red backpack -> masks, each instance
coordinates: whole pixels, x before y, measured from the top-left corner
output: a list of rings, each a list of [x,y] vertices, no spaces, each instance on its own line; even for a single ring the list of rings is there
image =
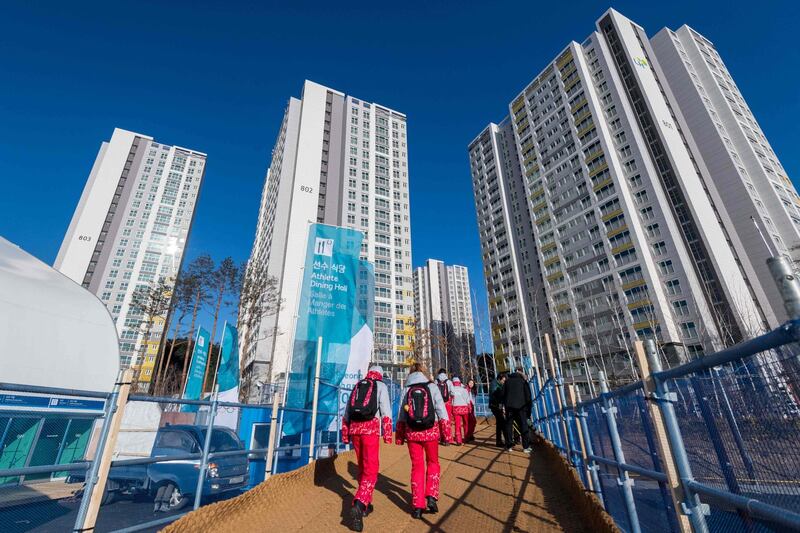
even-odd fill
[[[417,431],[431,429],[436,424],[436,416],[433,401],[429,387],[429,383],[416,384],[409,386],[404,402],[404,406],[407,416],[407,424],[413,430]]]
[[[349,403],[349,416],[352,421],[367,421],[373,419],[377,413],[378,409],[378,402],[377,398],[378,394],[377,386],[374,379],[364,378],[357,383],[351,393]]]

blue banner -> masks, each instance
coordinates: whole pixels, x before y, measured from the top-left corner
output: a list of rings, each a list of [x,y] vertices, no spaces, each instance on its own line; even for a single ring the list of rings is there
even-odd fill
[[[341,385],[346,376],[353,378],[365,374],[372,350],[372,342],[374,299],[374,271],[371,264],[359,259],[363,236],[360,231],[315,223],[310,230],[294,340],[290,374],[288,378],[286,408],[311,409],[313,401],[314,377],[318,339],[322,338],[321,381],[336,386]],[[317,431],[326,430],[334,423],[339,404],[336,388],[326,385],[320,387],[319,394]],[[283,436],[297,436],[298,442],[310,434],[310,414],[288,411],[284,415]]]
[[[234,389],[238,390],[239,378],[238,332],[236,327],[232,326],[226,322],[223,329],[221,345],[220,362],[218,369],[217,380],[220,393]]]
[[[183,395],[183,399],[196,400],[201,399],[205,372],[208,361],[210,335],[208,331],[199,326],[192,355],[191,363]]]

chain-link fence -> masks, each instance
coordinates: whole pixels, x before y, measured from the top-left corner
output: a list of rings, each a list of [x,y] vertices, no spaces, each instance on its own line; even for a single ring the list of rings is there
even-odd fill
[[[660,359],[653,342],[637,343],[642,374],[647,379],[610,392],[601,372],[599,378],[604,391],[597,397],[582,401],[572,400],[558,372],[539,386],[534,379],[534,426],[539,435],[553,443],[577,470],[587,489],[595,493],[622,530],[637,532],[681,531],[690,528],[696,531],[755,532],[800,529],[800,451],[796,445],[800,436],[800,348],[797,343],[800,321],[792,321],[779,329],[729,349],[665,371],[660,368]]]
[[[69,398],[71,410],[27,409],[0,411],[0,532],[54,531],[80,531],[93,527],[95,531],[155,531],[199,506],[239,495],[274,473],[289,471],[344,449],[340,434],[342,408],[350,392],[320,380],[317,399],[336,397],[340,410],[324,412],[316,408],[317,402],[307,408],[285,408],[283,387],[274,387],[262,397],[270,403],[254,405],[219,401],[217,395],[201,401],[135,395],[128,397],[125,383],[111,394],[0,384],[0,394],[25,398]],[[282,424],[288,416],[304,430],[300,433],[286,431]]]

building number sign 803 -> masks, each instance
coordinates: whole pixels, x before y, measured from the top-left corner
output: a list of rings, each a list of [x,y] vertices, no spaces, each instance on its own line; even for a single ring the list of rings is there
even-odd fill
[[[87,242],[91,242],[92,241],[92,237],[88,235],[79,235],[78,238],[79,241]]]

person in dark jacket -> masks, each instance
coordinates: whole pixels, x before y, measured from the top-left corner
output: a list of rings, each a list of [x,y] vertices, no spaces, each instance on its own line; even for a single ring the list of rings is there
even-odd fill
[[[504,434],[506,430],[506,423],[503,408],[504,385],[506,378],[506,374],[502,373],[498,377],[496,386],[490,395],[489,404],[490,409],[496,421],[496,446],[501,448],[504,447]]]
[[[530,388],[521,370],[519,368],[516,372],[512,372],[507,378],[503,387],[503,403],[505,407],[506,425],[506,449],[510,450],[514,444],[514,426],[516,422],[520,433],[523,450],[527,454],[531,453],[527,417],[532,401]]]

